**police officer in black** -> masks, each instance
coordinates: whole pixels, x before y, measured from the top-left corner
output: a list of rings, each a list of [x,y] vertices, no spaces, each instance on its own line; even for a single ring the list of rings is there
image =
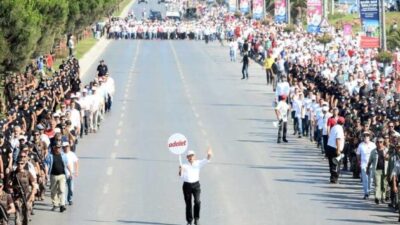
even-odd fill
[[[97,68],[98,76],[99,78],[102,77],[106,75],[108,71],[108,68],[106,64],[105,66],[104,60],[101,60],[100,63]]]

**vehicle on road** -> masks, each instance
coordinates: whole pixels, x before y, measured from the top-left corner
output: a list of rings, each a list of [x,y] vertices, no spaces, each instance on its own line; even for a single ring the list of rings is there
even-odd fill
[[[167,6],[166,14],[166,18],[176,20],[181,20],[181,14],[179,10],[179,7],[177,5],[171,4]]]
[[[162,15],[160,11],[156,11],[150,10],[150,13],[148,19],[152,21],[158,20],[156,21],[161,21],[163,20]]]
[[[143,3],[144,3],[148,4],[148,0],[138,0],[138,4]]]

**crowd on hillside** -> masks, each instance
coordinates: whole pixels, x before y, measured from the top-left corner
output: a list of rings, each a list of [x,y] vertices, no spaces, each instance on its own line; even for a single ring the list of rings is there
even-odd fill
[[[52,63],[48,63],[51,56],[45,57],[40,57],[27,66],[24,72],[11,75],[5,82],[5,95],[7,112],[5,118],[0,120],[0,224],[7,224],[7,217],[14,216],[16,224],[27,224],[34,212],[35,202],[44,200],[44,194],[50,182],[51,201],[53,206],[52,211],[59,209],[61,213],[66,210],[66,205],[73,205],[73,181],[78,176],[79,168],[78,158],[76,154],[79,140],[90,133],[96,133],[106,113],[111,109],[112,99],[114,92],[114,81],[109,75],[108,68],[102,59],[97,69],[97,77],[88,84],[82,84],[80,77],[80,68],[77,58],[71,57],[63,61],[58,68],[52,68]]]

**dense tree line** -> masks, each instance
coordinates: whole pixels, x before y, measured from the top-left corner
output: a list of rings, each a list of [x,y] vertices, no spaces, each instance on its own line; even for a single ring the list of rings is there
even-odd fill
[[[47,53],[53,48],[55,41],[64,35],[70,33],[78,33],[95,21],[109,14],[116,9],[122,0],[0,0],[0,71],[13,71],[20,70],[32,58],[42,54]]]

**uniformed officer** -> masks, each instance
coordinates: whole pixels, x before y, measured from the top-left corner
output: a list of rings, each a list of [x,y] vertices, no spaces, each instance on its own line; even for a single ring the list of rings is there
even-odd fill
[[[0,225],[7,225],[8,223],[8,218],[10,214],[15,213],[15,206],[12,198],[10,194],[6,193],[4,190],[4,184],[2,179],[0,179],[0,203],[1,207],[0,212]]]
[[[195,152],[191,150],[187,152],[187,161],[189,162],[184,164],[179,167],[179,175],[182,179],[184,181],[183,186],[183,191],[186,207],[186,220],[188,225],[191,225],[193,220],[193,211],[194,213],[194,224],[199,225],[200,213],[200,196],[201,190],[199,180],[200,169],[208,163],[212,156],[212,151],[210,147],[207,152],[207,158],[200,160],[196,160]],[[192,195],[194,199],[194,207],[192,204]]]
[[[12,184],[14,196],[14,200],[16,208],[16,212],[15,223],[17,225],[25,225],[29,219],[28,216],[31,212],[35,194],[37,190],[36,180],[32,174],[27,170],[25,166],[26,162],[23,157],[20,157],[17,162],[17,167],[13,175],[12,180]]]

